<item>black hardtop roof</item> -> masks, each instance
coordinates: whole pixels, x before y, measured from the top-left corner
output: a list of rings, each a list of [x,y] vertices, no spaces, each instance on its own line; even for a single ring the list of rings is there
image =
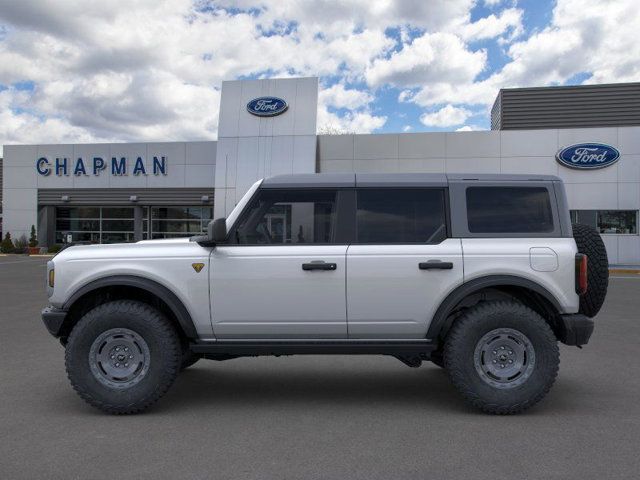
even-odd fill
[[[446,186],[450,183],[469,182],[508,182],[531,181],[561,181],[558,177],[550,175],[506,174],[454,174],[432,173],[316,173],[314,174],[302,174],[278,175],[264,179],[261,188],[323,188],[332,187],[336,188],[359,187],[407,187]]]

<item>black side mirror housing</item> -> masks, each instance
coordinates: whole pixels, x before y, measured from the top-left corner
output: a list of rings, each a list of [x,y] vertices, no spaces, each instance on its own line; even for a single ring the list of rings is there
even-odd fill
[[[191,237],[190,241],[195,242],[204,247],[214,247],[220,243],[224,243],[227,235],[226,222],[226,218],[219,218],[209,222],[207,229],[207,234]]]
[[[208,236],[210,241],[216,244],[225,242],[227,235],[226,218],[219,218],[214,220],[208,224]]]

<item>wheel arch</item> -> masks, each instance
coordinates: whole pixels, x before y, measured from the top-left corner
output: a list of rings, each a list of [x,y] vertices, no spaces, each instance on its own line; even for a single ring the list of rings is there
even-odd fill
[[[161,284],[151,279],[133,275],[114,275],[101,278],[86,284],[74,292],[64,304],[63,309],[68,312],[63,329],[62,337],[66,337],[75,323],[88,309],[110,300],[120,298],[128,298],[155,303],[174,323],[183,337],[196,339],[198,335],[191,316],[184,304],[173,291]]]
[[[432,319],[427,334],[428,339],[442,339],[446,334],[455,320],[455,314],[460,306],[464,304],[465,300],[483,293],[491,291],[500,292],[523,302],[541,314],[550,325],[554,332],[558,332],[559,327],[557,320],[562,310],[560,304],[553,294],[544,287],[533,281],[522,277],[511,275],[492,275],[474,279],[459,286],[455,289],[442,301]]]

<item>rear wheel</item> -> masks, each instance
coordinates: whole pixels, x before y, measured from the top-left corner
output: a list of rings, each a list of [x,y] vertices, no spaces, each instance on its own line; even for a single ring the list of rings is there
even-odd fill
[[[106,303],[95,308],[83,316],[74,327],[66,344],[65,359],[67,373],[74,389],[87,403],[108,413],[119,414],[137,413],[146,409],[163,396],[176,378],[182,357],[179,338],[172,324],[157,310],[142,302],[124,300]]]
[[[542,399],[554,383],[559,368],[559,351],[556,338],[547,323],[537,313],[520,303],[511,301],[484,302],[468,310],[453,326],[446,339],[444,351],[444,363],[453,384],[469,403],[487,413],[500,414],[513,414],[526,410]]]

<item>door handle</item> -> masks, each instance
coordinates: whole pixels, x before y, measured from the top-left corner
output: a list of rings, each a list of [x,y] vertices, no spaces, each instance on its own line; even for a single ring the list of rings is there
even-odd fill
[[[306,271],[317,270],[332,271],[337,269],[337,263],[329,263],[322,261],[313,261],[309,263],[302,263],[302,270]]]
[[[422,270],[441,269],[439,270],[449,269],[453,269],[453,262],[444,262],[440,260],[431,260],[426,262],[419,262],[419,269]]]

